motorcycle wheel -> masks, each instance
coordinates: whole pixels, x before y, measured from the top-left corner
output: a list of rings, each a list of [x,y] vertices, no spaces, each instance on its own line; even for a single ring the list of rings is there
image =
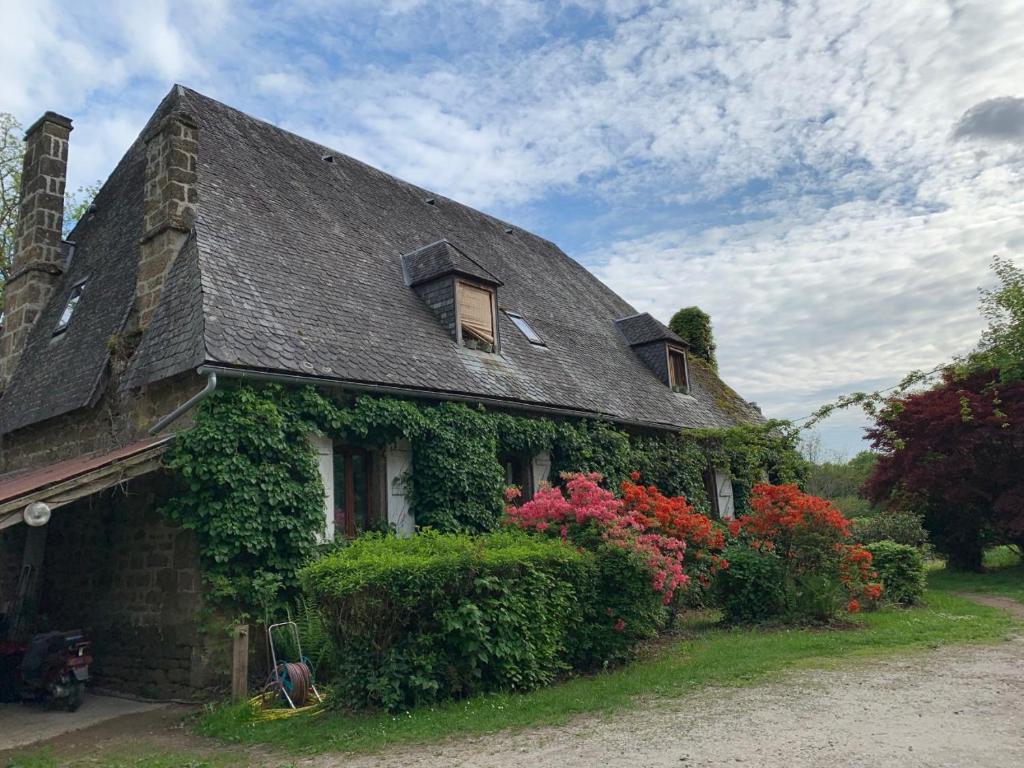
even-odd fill
[[[72,712],[76,711],[83,703],[85,691],[85,685],[82,681],[73,683],[66,700],[66,707],[67,711]]]

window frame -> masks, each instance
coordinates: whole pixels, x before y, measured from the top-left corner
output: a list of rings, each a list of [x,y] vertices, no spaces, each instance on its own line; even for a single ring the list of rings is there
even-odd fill
[[[690,389],[688,362],[685,350],[670,345],[666,345],[666,357],[669,388],[674,392],[685,394],[690,394]],[[684,382],[680,385],[673,381],[674,377],[673,355],[678,355],[682,358]]]
[[[52,337],[56,337],[65,333],[69,327],[77,310],[79,304],[84,293],[84,289],[89,279],[84,278],[73,285],[59,317],[57,324],[52,333]]]
[[[546,347],[546,343],[536,330],[522,314],[513,311],[507,310],[503,310],[515,326],[527,340],[531,345]]]
[[[489,295],[490,303],[492,334],[494,338],[491,352],[498,352],[500,345],[498,326],[496,292],[493,287],[463,278],[455,278],[455,320],[456,340],[458,345],[472,348],[467,345],[463,333],[462,310],[461,304],[463,285],[471,288],[484,291]],[[475,336],[470,337],[483,344],[487,344],[486,340],[479,339]]]

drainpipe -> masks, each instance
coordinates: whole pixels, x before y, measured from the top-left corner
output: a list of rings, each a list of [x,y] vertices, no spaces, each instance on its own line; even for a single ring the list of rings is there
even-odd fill
[[[149,429],[149,435],[156,435],[212,393],[217,388],[217,371],[198,369],[198,373],[206,375],[207,379],[205,387],[161,419]]]

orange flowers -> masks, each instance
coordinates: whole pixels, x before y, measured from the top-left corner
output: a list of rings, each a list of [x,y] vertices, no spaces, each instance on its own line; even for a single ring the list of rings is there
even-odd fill
[[[802,492],[796,484],[778,485],[759,484],[753,488],[750,513],[742,516],[730,525],[731,535],[744,539],[755,549],[776,552],[796,577],[814,574],[832,575],[844,586],[851,599],[846,607],[851,613],[861,610],[861,600],[876,601],[881,595],[882,585],[870,581],[877,577],[872,568],[872,555],[861,546],[848,544],[846,540],[850,534],[850,521],[827,500]]]

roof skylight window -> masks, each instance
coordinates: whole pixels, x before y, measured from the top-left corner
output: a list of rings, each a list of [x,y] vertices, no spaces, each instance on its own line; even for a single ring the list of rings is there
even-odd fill
[[[528,340],[533,344],[545,347],[545,343],[524,317],[516,313],[512,312],[506,311],[507,315]]]
[[[82,281],[73,287],[70,294],[67,302],[62,312],[56,327],[53,333],[55,336],[62,333],[66,330],[70,323],[76,308],[81,298],[86,281]]]

